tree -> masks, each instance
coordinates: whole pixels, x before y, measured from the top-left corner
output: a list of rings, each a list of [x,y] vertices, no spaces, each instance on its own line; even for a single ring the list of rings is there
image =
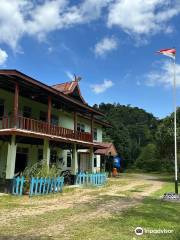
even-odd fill
[[[134,108],[129,105],[127,106],[122,105],[114,103],[115,104],[109,104],[101,103],[98,107],[98,105],[93,106],[98,109],[105,114],[105,119],[112,124],[112,128],[106,129],[103,140],[108,141],[106,140],[111,140],[115,145],[119,155],[125,160],[127,167],[131,167],[139,155],[142,147],[143,147],[149,143],[154,141],[156,129],[157,129],[158,121],[153,115],[148,113],[142,109],[136,107]]]
[[[149,144],[143,148],[138,158],[137,159],[135,164],[137,168],[149,171],[159,171],[161,168],[160,160],[159,158],[159,154],[157,148],[155,144],[149,143],[151,144]]]

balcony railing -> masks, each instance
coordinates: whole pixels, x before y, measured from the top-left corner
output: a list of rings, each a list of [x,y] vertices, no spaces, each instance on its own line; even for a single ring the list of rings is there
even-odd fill
[[[92,136],[90,133],[86,132],[80,132],[69,129],[54,125],[49,124],[45,122],[29,118],[23,117],[24,116],[19,116],[16,118],[13,116],[9,116],[7,117],[5,116],[0,119],[1,121],[0,128],[3,129],[10,129],[15,128],[29,131],[37,133],[52,135],[57,136],[74,139],[88,142],[92,142]]]

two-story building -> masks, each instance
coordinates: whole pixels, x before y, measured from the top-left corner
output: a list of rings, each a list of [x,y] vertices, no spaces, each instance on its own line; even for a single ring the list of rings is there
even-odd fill
[[[38,161],[45,160],[48,165],[52,163],[57,163],[62,170],[69,169],[74,175],[79,171],[85,171],[94,172],[100,170],[100,156],[93,153],[98,149],[103,148],[101,144],[103,127],[110,127],[108,123],[98,119],[98,116],[103,116],[103,114],[89,106],[83,98],[80,91],[78,79],[66,83],[49,86],[26,75],[16,70],[0,70],[0,175],[1,183],[4,179],[8,185],[16,173],[23,171],[26,166],[32,165]]]

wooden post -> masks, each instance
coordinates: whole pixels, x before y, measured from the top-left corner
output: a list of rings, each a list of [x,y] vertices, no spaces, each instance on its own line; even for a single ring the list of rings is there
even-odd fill
[[[51,117],[52,105],[52,101],[51,96],[48,96],[48,120],[47,118],[48,124],[51,124]]]
[[[92,113],[91,118],[91,135],[92,141],[93,143],[94,135],[94,117]]]
[[[74,136],[76,139],[77,126],[77,112],[74,112]]]
[[[15,83],[15,87],[14,102],[14,127],[18,126],[17,125],[17,122],[19,110],[19,86],[17,82]]]
[[[73,144],[72,155],[72,171],[73,175],[76,175],[78,171],[78,160],[77,145],[75,144]]]

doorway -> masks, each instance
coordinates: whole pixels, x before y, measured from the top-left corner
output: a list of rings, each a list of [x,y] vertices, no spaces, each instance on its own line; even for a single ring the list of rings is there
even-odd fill
[[[90,166],[88,165],[90,165],[89,162],[90,157],[89,153],[79,153],[78,156],[79,156],[78,159],[78,171],[80,172],[84,172],[88,171]]]
[[[15,174],[20,173],[24,171],[27,165],[28,153],[28,149],[26,148],[18,148],[17,150],[16,157],[15,172]]]

